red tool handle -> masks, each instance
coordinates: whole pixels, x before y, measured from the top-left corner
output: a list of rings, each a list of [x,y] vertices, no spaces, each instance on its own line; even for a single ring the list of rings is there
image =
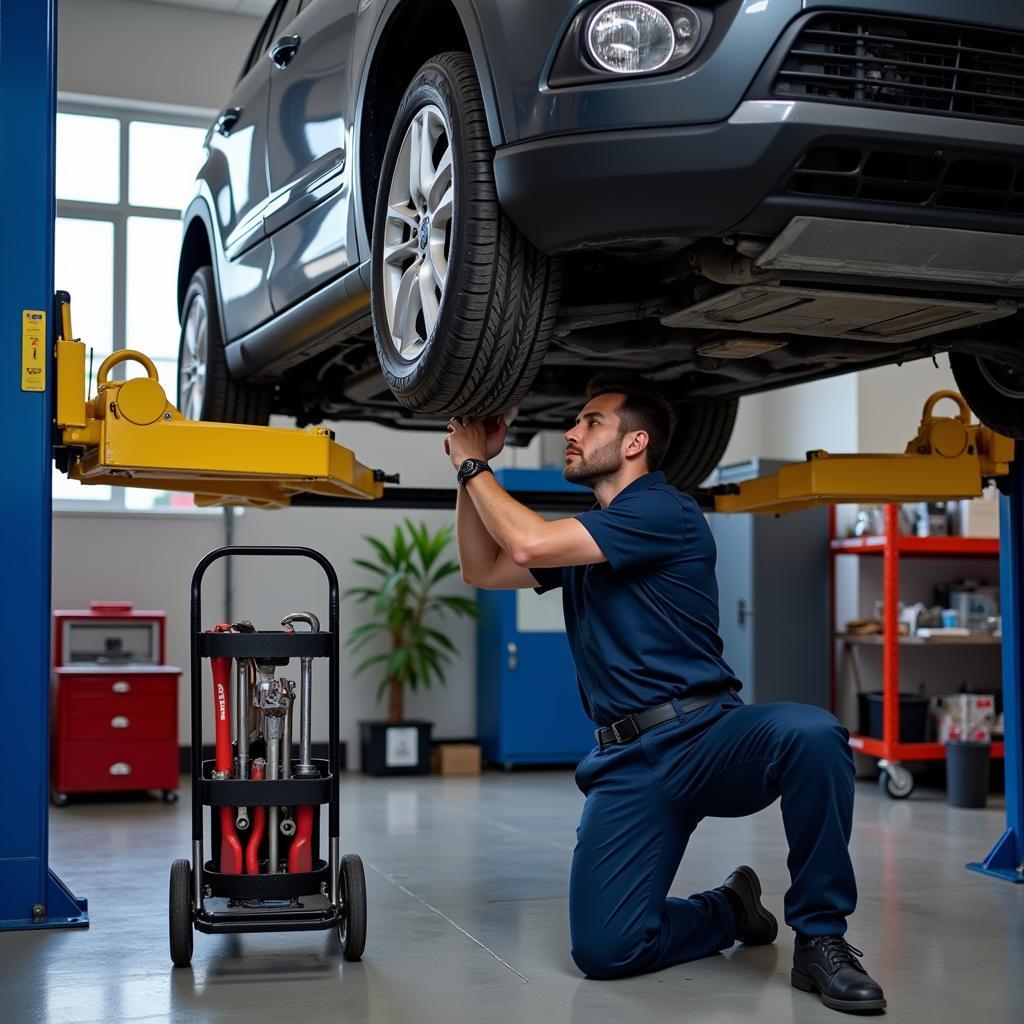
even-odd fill
[[[257,806],[253,808],[251,830],[245,853],[245,873],[250,874],[259,874],[259,848],[265,832],[266,816],[266,806]],[[265,769],[263,761],[257,760],[252,763],[250,777],[254,780],[262,780],[265,776]]]
[[[214,710],[216,727],[215,768],[217,772],[231,774],[233,766],[233,756],[231,738],[230,701],[230,684],[232,665],[232,658],[216,657],[211,659],[211,671],[213,680]],[[235,827],[235,808],[222,807],[220,811],[221,837],[221,848],[219,865],[221,873],[240,874],[243,869],[243,850]],[[226,623],[214,627],[214,632],[226,632],[231,628]]]
[[[289,873],[303,872],[312,872],[312,841],[313,819],[314,810],[313,806],[300,806],[295,809],[296,830],[293,837],[288,856],[288,867]]]

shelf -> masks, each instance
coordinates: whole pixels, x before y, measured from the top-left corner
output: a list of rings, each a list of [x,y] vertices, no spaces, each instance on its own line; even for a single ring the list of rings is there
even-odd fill
[[[945,745],[937,742],[915,743],[898,743],[887,756],[882,740],[874,737],[851,735],[849,741],[850,746],[859,753],[881,758],[903,761],[922,761],[945,760],[946,755]],[[993,741],[990,755],[992,759],[1000,759],[1005,757],[1005,746],[1003,741]]]
[[[896,552],[903,556],[996,557],[999,553],[999,538],[973,537],[931,537],[897,536],[892,543]],[[830,546],[833,554],[880,555],[887,549],[887,538],[883,535],[833,539]]]
[[[901,634],[897,639],[899,646],[943,646],[988,646],[997,647],[1001,646],[1001,637],[982,634],[967,636],[933,637],[926,638]],[[863,635],[840,633],[836,633],[834,638],[848,645],[884,646],[884,634],[867,634]]]

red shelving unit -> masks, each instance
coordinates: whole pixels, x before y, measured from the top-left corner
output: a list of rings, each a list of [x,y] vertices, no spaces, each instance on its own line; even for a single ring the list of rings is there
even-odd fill
[[[839,556],[878,556],[882,559],[883,582],[883,626],[881,634],[868,636],[836,634],[835,641],[848,647],[864,645],[882,646],[883,712],[883,738],[851,734],[850,745],[858,752],[878,758],[883,771],[883,786],[892,797],[906,797],[913,789],[913,778],[900,764],[909,761],[943,760],[946,748],[940,743],[904,743],[899,740],[899,700],[900,648],[906,646],[974,646],[999,645],[994,638],[972,636],[927,639],[899,635],[900,558],[971,557],[999,557],[999,540],[995,538],[901,536],[898,529],[898,505],[885,505],[885,535],[854,538],[835,538],[835,512],[831,516],[831,606],[833,624],[835,620],[835,558]],[[836,708],[837,686],[836,642],[832,648],[831,697],[833,712]],[[1004,743],[992,743],[991,757],[1004,757]]]

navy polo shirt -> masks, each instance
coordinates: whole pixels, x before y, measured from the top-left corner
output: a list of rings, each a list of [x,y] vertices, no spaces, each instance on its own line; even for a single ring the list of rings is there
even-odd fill
[[[717,687],[742,687],[723,657],[723,644],[718,633],[719,617],[715,543],[697,502],[667,483],[663,472],[652,472],[630,483],[604,509],[597,507],[576,517],[591,534],[609,561],[590,565],[531,569],[542,593],[562,585],[566,629],[585,711],[598,726],[664,702]]]

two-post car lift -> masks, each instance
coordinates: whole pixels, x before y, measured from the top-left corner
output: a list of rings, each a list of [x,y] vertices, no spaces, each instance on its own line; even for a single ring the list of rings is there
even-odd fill
[[[9,645],[3,690],[6,761],[18,783],[0,787],[0,929],[84,926],[88,921],[86,901],[76,898],[48,867],[48,719],[51,564],[51,466],[56,455],[59,467],[84,482],[192,491],[200,503],[279,507],[290,504],[346,504],[373,501],[388,505],[452,507],[453,492],[384,487],[389,479],[361,463],[326,430],[303,431],[186,421],[165,396],[152,363],[143,354],[119,351],[100,367],[97,396],[85,395],[85,346],[73,337],[67,297],[53,298],[55,82],[55,2],[25,3],[0,0],[0,128],[7,143],[0,167],[0,194],[12,197],[0,246],[0,322],[2,329],[0,435],[6,443],[8,470],[2,475],[6,581],[2,594],[3,622],[18,624],[17,642]],[[812,454],[774,476],[697,495],[705,507],[723,512],[779,513],[825,503],[918,501],[978,495],[986,479],[1001,480],[1001,558],[1007,829],[985,860],[969,867],[1012,881],[1024,882],[1024,764],[1021,743],[1024,726],[1024,459],[1015,459],[1013,442],[971,423],[964,406],[956,417],[935,417],[938,395],[926,407],[920,431],[902,454],[881,456]],[[140,361],[148,375],[125,382],[109,379],[118,361]]]

